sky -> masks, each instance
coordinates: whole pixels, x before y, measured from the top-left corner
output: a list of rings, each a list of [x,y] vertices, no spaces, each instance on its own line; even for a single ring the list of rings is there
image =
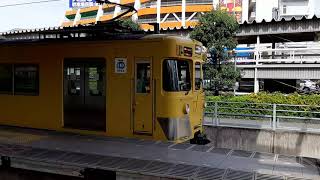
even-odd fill
[[[5,5],[23,3],[39,1],[44,1],[42,0],[0,0],[0,28],[0,32],[2,32],[17,28],[28,29],[49,27],[60,26],[64,19],[65,12],[68,8],[69,4],[68,5],[69,0],[62,0],[54,2],[41,3],[7,7],[1,7]]]

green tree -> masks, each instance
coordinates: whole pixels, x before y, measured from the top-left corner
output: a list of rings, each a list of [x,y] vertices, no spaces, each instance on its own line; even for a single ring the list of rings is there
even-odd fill
[[[235,84],[235,82],[239,80],[240,78],[240,71],[235,69],[233,64],[229,64],[229,63],[221,65],[220,69],[216,68],[211,64],[207,63],[204,67],[204,78],[211,81],[209,82],[207,86],[208,89],[215,90],[215,95],[218,95],[218,91],[221,90],[229,90],[233,88]]]
[[[203,45],[207,47],[209,52],[211,56],[208,60],[208,62],[205,67],[205,77],[209,79],[211,84],[215,90],[215,94],[219,94],[217,92],[223,88],[231,88],[235,83],[237,79],[239,79],[240,75],[239,71],[235,69],[232,63],[225,63],[225,60],[229,58],[226,52],[225,54],[225,49],[233,49],[236,47],[237,43],[234,36],[239,27],[235,17],[229,15],[226,11],[218,10],[214,10],[199,17],[199,23],[190,34],[191,38],[195,39],[203,43]]]
[[[140,31],[142,30],[139,24],[135,22],[130,18],[122,18],[124,19],[120,19],[119,22],[122,27],[130,29],[134,31]]]

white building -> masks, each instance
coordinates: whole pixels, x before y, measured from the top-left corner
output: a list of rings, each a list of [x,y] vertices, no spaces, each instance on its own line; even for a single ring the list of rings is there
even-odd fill
[[[254,20],[260,23],[263,19],[266,21],[270,21],[274,18],[275,19],[280,19],[284,18],[287,19],[291,19],[292,17],[299,18],[306,16],[307,18],[311,18],[315,15],[320,16],[320,0],[243,0],[242,22],[246,21],[251,22]]]
[[[318,0],[279,0],[279,18],[291,19],[292,17],[299,18],[306,16],[307,18],[311,18],[315,15],[319,15],[320,13],[320,9],[319,4],[320,6],[320,1]]]

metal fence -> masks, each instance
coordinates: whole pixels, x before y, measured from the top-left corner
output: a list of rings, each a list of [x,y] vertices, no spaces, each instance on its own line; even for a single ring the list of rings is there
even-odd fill
[[[204,120],[203,124],[209,126],[215,126],[236,127],[245,128],[260,129],[277,130],[281,129],[286,130],[290,130],[306,132],[320,132],[320,106],[300,105],[279,104],[257,103],[229,102],[221,102],[207,101],[207,106],[205,110],[204,116]]]

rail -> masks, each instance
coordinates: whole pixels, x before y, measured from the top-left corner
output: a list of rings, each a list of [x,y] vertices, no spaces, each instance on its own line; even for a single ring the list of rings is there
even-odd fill
[[[257,103],[231,102],[221,102],[207,101],[207,106],[205,110],[203,124],[207,126],[220,126],[231,127],[246,128],[257,129],[280,130],[278,129],[287,130],[291,130],[305,132],[316,132],[320,133],[320,106],[302,105],[279,104]]]
[[[294,64],[298,63],[300,64],[307,63],[312,64],[316,63],[320,63],[320,48],[289,48],[285,49],[267,49],[241,50],[237,50],[233,53],[231,61],[236,63],[237,65],[256,64],[254,65],[271,64],[277,64],[281,63],[290,64]],[[243,54],[240,57],[239,54]]]

